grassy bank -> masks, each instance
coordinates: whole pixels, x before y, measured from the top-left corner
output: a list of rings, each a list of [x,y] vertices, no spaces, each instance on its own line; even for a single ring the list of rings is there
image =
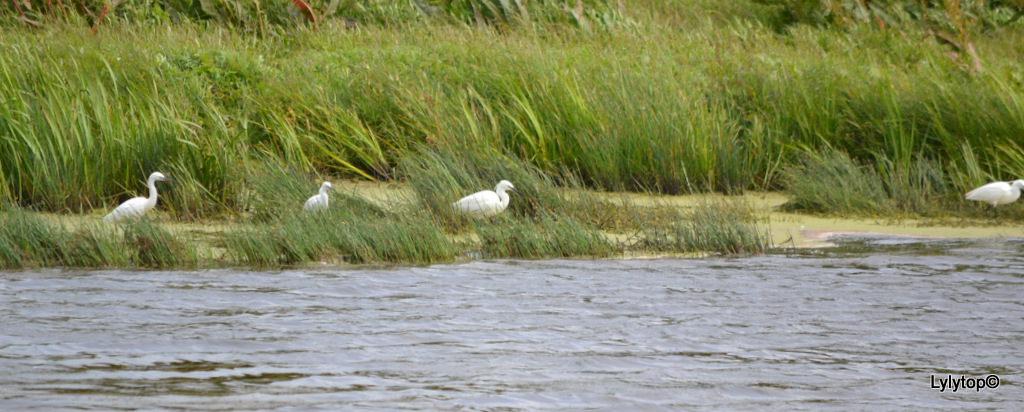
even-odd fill
[[[39,215],[15,209],[0,211],[0,269],[15,269],[29,267],[125,267],[151,268],[172,267],[178,268],[196,266],[199,262],[196,250],[189,238],[171,234],[157,223],[147,220],[115,227],[94,221],[80,221],[72,226],[62,223],[49,222]]]
[[[317,21],[274,9],[212,15],[197,8],[175,11],[159,1],[121,7],[99,25],[87,12],[58,17],[26,15],[41,26],[26,25],[17,10],[0,11],[0,16],[0,191],[0,202],[24,210],[90,215],[144,191],[143,178],[157,169],[180,181],[161,189],[160,208],[178,221],[230,220],[241,224],[218,247],[228,250],[225,261],[279,265],[310,260],[433,262],[455,259],[468,248],[495,257],[606,256],[624,247],[593,235],[598,232],[635,233],[632,243],[656,250],[731,249],[685,237],[700,238],[707,223],[744,214],[678,215],[662,210],[610,207],[585,195],[565,196],[565,188],[666,194],[784,190],[792,194],[788,209],[826,214],[891,218],[980,218],[990,212],[984,205],[964,203],[962,193],[987,181],[1024,178],[1024,29],[1010,9],[964,3],[965,10],[896,8],[858,13],[816,8],[817,2],[741,1],[581,2],[538,1],[519,11],[496,6],[501,2],[367,2],[327,12],[328,4],[309,3],[318,13]],[[407,184],[414,193],[397,210],[374,208],[359,199],[330,215],[336,224],[361,228],[341,238],[325,224],[299,215],[293,205],[312,194],[322,175]],[[491,186],[500,179],[509,179],[530,196],[512,203],[509,220],[483,227],[453,215],[447,205],[460,196]],[[94,253],[96,265],[163,265],[167,257],[137,257],[125,251]],[[9,255],[41,264],[69,264],[59,256],[32,255],[39,248],[7,236]],[[80,234],[115,249],[132,243],[96,227]],[[181,242],[167,248],[179,263],[200,260]],[[1010,206],[1001,217],[1008,222],[1024,220],[1024,212]],[[744,235],[735,238],[747,252],[763,241]],[[418,250],[417,235],[432,240],[430,249]]]
[[[326,20],[315,29],[296,27],[262,36],[215,24],[107,22],[95,35],[74,21],[33,30],[11,24],[0,29],[0,99],[0,200],[37,210],[77,213],[112,206],[141,190],[140,180],[156,169],[176,176],[182,183],[167,190],[162,202],[179,218],[194,219],[241,212],[249,208],[254,159],[272,158],[308,174],[322,173],[369,179],[416,179],[404,166],[427,150],[451,153],[502,154],[538,173],[557,178],[570,175],[586,186],[610,190],[638,190],[671,194],[708,191],[728,193],[768,189],[796,189],[798,206],[825,213],[848,213],[802,197],[818,193],[799,190],[800,174],[827,151],[846,155],[856,167],[868,168],[879,195],[899,204],[899,214],[981,214],[985,208],[961,207],[960,194],[984,182],[1024,176],[1024,73],[1023,30],[1016,24],[976,30],[970,39],[984,65],[981,71],[948,56],[951,48],[909,25],[894,31],[855,25],[846,28],[779,23],[779,10],[762,4],[733,5],[672,1],[656,4],[628,3],[613,23],[584,31],[578,25],[534,22],[530,25],[479,26],[450,20]],[[865,207],[852,212],[887,215],[892,208]]]
[[[740,196],[631,194],[552,188],[558,203],[545,202],[543,195],[527,192],[513,194],[510,210],[491,219],[471,220],[435,213],[421,202],[412,185],[334,181],[338,191],[331,194],[331,207],[323,213],[308,216],[300,212],[302,200],[318,186],[301,175],[282,174],[269,167],[263,169],[279,177],[273,185],[270,176],[262,176],[261,187],[295,187],[296,197],[290,202],[262,204],[264,213],[249,212],[241,218],[178,222],[170,212],[158,210],[138,224],[121,226],[101,224],[99,214],[84,216],[30,212],[10,207],[0,213],[0,269],[45,267],[134,268],[251,267],[258,268],[303,267],[312,264],[423,264],[497,258],[536,259],[563,258],[639,258],[663,256],[746,255],[786,252],[790,247],[826,247],[832,235],[862,235],[962,238],[1019,238],[1024,236],[1024,226],[982,218],[903,219],[841,218],[787,212],[778,207],[792,199],[781,193],[759,193]]]
[[[266,205],[263,213],[247,215],[243,220],[181,224],[167,221],[168,213],[153,213],[140,222],[111,225],[101,223],[97,216],[73,216],[36,213],[10,207],[0,213],[0,270],[36,267],[141,268],[221,267],[225,266],[268,267],[300,266],[312,263],[347,264],[421,264],[485,258],[533,259],[715,253],[730,254],[759,254],[772,246],[766,229],[765,210],[754,212],[740,199],[709,202],[682,209],[660,204],[639,205],[624,197],[614,199],[582,190],[565,190],[542,185],[550,199],[541,192],[517,194],[512,206],[503,214],[487,219],[469,219],[446,212],[435,212],[420,200],[414,187],[384,189],[341,183],[339,192],[332,195],[329,209],[314,214],[300,213],[302,196],[290,204]],[[274,173],[278,187],[303,186],[294,175]],[[261,185],[267,186],[270,176],[262,176]]]

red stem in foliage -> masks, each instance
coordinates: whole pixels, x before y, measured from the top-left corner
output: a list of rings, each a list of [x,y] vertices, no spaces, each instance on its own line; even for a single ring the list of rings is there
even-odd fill
[[[92,32],[94,35],[97,31],[98,27],[102,20],[104,16],[108,13],[109,9],[109,5],[105,4],[104,4],[103,8],[98,17],[96,21],[96,22],[92,28]]]
[[[12,0],[12,2],[15,6],[16,8],[22,16],[23,18],[27,19],[27,17],[19,5],[17,0]]]
[[[47,9],[55,21],[57,20],[57,17],[52,7],[52,0],[47,0],[46,5]]]
[[[38,26],[42,25],[41,24],[35,21],[28,18],[18,3],[18,0],[12,0],[12,2],[21,15],[22,16],[22,20],[28,23]]]
[[[307,3],[302,0],[291,0],[299,10],[303,12],[304,17],[308,20],[312,21],[315,24],[317,24],[316,16],[312,9]]]
[[[57,0],[57,2],[65,17],[66,18],[68,18],[68,14],[67,10],[63,4],[61,0]]]
[[[94,13],[86,7],[83,0],[79,0],[79,5],[81,8],[84,14],[86,14],[90,17],[96,18],[94,17],[96,17]]]

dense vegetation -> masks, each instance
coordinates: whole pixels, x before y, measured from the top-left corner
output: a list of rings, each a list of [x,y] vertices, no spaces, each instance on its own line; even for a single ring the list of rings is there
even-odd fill
[[[566,231],[598,229],[585,213],[568,213],[557,186],[664,193],[790,190],[793,208],[826,213],[897,216],[983,216],[985,207],[963,203],[961,193],[984,182],[1024,177],[1024,29],[1019,1],[715,0],[618,1],[508,0],[356,0],[252,2],[237,0],[155,0],[132,2],[15,1],[0,12],[0,202],[32,210],[81,213],[110,207],[142,190],[141,180],[157,169],[182,182],[163,191],[160,204],[180,220],[249,215],[261,225],[290,219],[273,202],[301,202],[316,186],[314,175],[409,182],[428,217],[458,230],[466,229],[444,206],[457,196],[507,178],[529,189],[530,199],[514,207],[509,236],[534,233],[527,225],[553,224]],[[608,249],[585,242],[562,249],[524,242],[518,255],[605,255]],[[341,254],[369,240],[329,240],[292,253],[305,259],[328,250]],[[294,223],[238,232],[232,244],[274,249],[282,246],[253,243]],[[407,217],[374,229],[371,234],[389,233],[395,225],[420,225]],[[1024,211],[1008,210],[1003,219],[1024,219]],[[440,242],[436,256],[451,256],[450,245]],[[268,187],[303,188],[274,192],[281,200],[262,190]],[[672,245],[676,240],[649,238],[647,244]]]

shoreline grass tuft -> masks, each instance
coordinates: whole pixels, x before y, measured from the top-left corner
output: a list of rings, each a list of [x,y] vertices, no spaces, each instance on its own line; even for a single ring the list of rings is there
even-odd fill
[[[767,226],[763,222],[767,218],[759,215],[755,210],[743,202],[722,200],[708,200],[699,204],[683,216],[683,219],[665,226],[644,227],[641,248],[656,251],[678,253],[701,253],[708,252],[735,255],[755,255],[763,253],[773,246]]]

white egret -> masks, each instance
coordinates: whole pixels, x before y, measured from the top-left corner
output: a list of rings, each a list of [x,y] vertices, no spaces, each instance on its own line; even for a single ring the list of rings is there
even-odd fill
[[[509,189],[519,194],[519,191],[513,187],[512,183],[506,180],[502,180],[496,186],[494,191],[484,190],[467,196],[452,204],[453,208],[466,215],[474,217],[487,217],[492,216],[504,210],[508,205],[509,201],[509,197],[505,190]]]
[[[168,181],[173,182],[173,179],[167,177],[163,174],[159,172],[153,172],[148,179],[149,197],[135,197],[124,202],[103,218],[104,223],[109,223],[118,222],[127,219],[141,218],[146,213],[156,205],[158,195],[155,183],[158,181]]]
[[[303,207],[303,211],[308,212],[313,212],[328,208],[328,199],[327,190],[334,190],[334,189],[330,182],[324,181],[320,187],[318,194],[311,197],[306,201]]]
[[[965,197],[968,200],[984,202],[992,205],[996,219],[998,220],[998,211],[997,206],[1014,202],[1020,198],[1022,189],[1024,191],[1024,180],[1016,180],[1012,182],[995,182],[984,185],[973,190],[967,193]]]

